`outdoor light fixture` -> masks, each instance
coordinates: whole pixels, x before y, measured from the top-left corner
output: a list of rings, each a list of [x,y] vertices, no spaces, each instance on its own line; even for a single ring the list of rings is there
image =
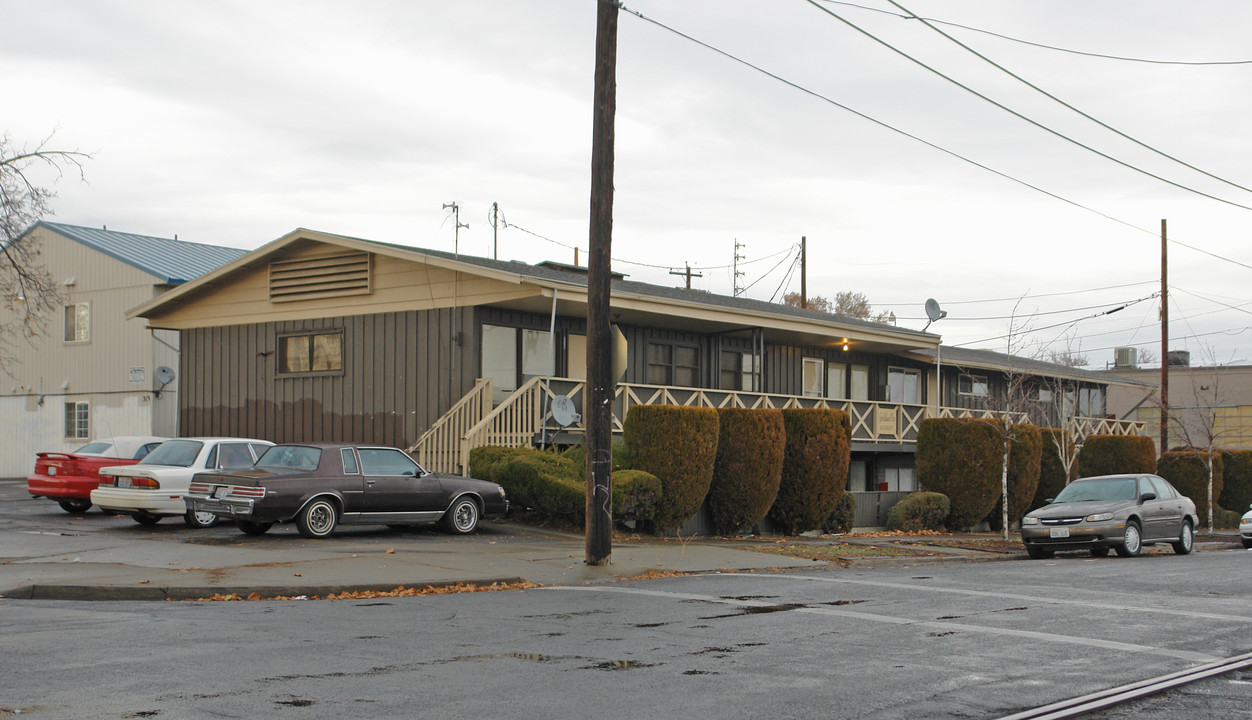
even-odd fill
[[[846,352],[849,350],[849,341],[845,338],[842,345],[842,350]]]

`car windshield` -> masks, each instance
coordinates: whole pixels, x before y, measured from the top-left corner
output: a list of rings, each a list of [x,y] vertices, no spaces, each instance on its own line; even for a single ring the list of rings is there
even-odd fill
[[[109,450],[112,447],[110,442],[101,442],[97,441],[82,446],[73,451],[75,454],[100,454]]]
[[[190,467],[195,461],[203,446],[203,442],[191,440],[169,440],[161,444],[153,450],[138,463],[142,465],[161,465],[183,467]]]
[[[1133,500],[1137,498],[1137,480],[1132,478],[1108,479],[1076,481],[1063,489],[1054,499],[1054,503],[1092,501]]]
[[[312,470],[319,466],[321,454],[321,450],[313,447],[289,445],[276,445],[267,449],[255,465],[259,467],[273,467]]]

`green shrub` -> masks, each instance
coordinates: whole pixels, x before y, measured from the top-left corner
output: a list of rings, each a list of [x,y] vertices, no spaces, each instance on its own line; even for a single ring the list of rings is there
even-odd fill
[[[1039,481],[1033,498],[1030,504],[1031,510],[1044,506],[1047,500],[1055,497],[1073,478],[1067,476],[1058,448],[1064,448],[1068,453],[1068,448],[1072,446],[1072,438],[1063,430],[1056,428],[1040,428],[1041,444]]]
[[[1042,452],[1042,436],[1039,428],[1031,425],[1014,425],[1011,429],[1008,483],[1009,521],[1016,524],[1029,510],[1038,486],[1041,472]]]
[[[821,528],[834,509],[846,486],[850,455],[850,423],[847,413],[841,410],[810,408],[782,409],[786,438],[782,476],[777,496],[767,516],[789,534]]]
[[[1232,511],[1219,506],[1215,509],[1214,520],[1214,527],[1220,529],[1239,529],[1241,518],[1244,511]]]
[[[712,479],[718,439],[718,417],[715,409],[666,405],[635,405],[629,410],[624,425],[625,443],[635,468],[654,474],[662,483],[662,494],[656,506],[653,524],[656,531],[663,532],[675,529],[695,513],[707,495]]]
[[[1117,474],[1154,473],[1156,468],[1156,448],[1151,438],[1144,436],[1098,435],[1090,435],[1083,444],[1078,457],[1078,474],[1082,477]]]
[[[888,512],[886,528],[891,531],[914,532],[926,530],[938,531],[945,527],[951,508],[949,498],[943,494],[932,492],[917,492],[907,496],[894,505]]]
[[[1201,524],[1207,526],[1209,521],[1208,513],[1209,507],[1209,480],[1208,463],[1203,450],[1194,451],[1182,450],[1163,453],[1156,466],[1156,473],[1167,480],[1181,493],[1189,497],[1195,504]],[[1213,458],[1213,481],[1212,494],[1215,499],[1221,496],[1223,477],[1222,454],[1216,453]]]
[[[850,492],[844,492],[840,497],[833,512],[826,519],[823,529],[828,532],[841,533],[847,533],[852,530],[855,520],[857,507],[856,496]]]
[[[612,499],[612,515],[616,524],[632,520],[637,525],[652,523],[657,503],[662,494],[662,483],[656,476],[641,470],[619,469],[611,473]]]
[[[782,412],[775,409],[724,408],[718,410],[719,428],[718,446],[712,481],[707,500],[713,531],[719,534],[728,534],[756,524],[766,515],[778,495],[786,445],[786,435]]]
[[[1223,508],[1229,508],[1240,513],[1246,512],[1252,504],[1252,450],[1228,450],[1222,452],[1223,466],[1223,485],[1218,504]]]
[[[479,479],[498,482],[495,478],[496,468],[504,462],[516,455],[518,449],[499,446],[481,446],[471,450],[468,461],[468,468],[470,476]]]
[[[618,439],[613,439],[611,446],[612,459],[611,464],[611,471],[614,472],[618,470],[632,468],[628,451],[624,442]],[[585,473],[586,459],[586,449],[582,444],[570,446],[559,454],[569,459]]]
[[[935,418],[923,420],[919,425],[916,452],[917,474],[919,482],[924,490],[943,494],[950,499],[949,526],[958,530],[972,527],[988,515],[1001,494],[1002,439],[996,427],[988,421],[977,419]]]

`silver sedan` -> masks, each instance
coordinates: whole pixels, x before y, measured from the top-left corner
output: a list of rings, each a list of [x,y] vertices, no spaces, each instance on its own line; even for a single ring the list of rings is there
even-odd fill
[[[1136,557],[1143,546],[1163,542],[1170,543],[1177,555],[1191,552],[1198,519],[1194,503],[1161,477],[1147,474],[1127,474],[1082,478],[1071,483],[1046,505],[1027,514],[1021,521],[1021,536],[1030,557],[1035,559],[1051,557],[1058,550],[1087,550],[1095,557],[1107,556],[1111,548],[1121,557]]]

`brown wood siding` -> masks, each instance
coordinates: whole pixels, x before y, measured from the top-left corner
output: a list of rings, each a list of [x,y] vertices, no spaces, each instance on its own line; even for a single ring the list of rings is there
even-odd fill
[[[454,327],[462,339],[474,337],[472,310],[443,309],[205,328],[183,331],[181,418],[183,435],[236,435],[285,442],[347,441],[407,447],[471,387],[477,375],[477,347],[454,342]],[[343,330],[343,374],[278,377],[278,336],[320,330]]]

